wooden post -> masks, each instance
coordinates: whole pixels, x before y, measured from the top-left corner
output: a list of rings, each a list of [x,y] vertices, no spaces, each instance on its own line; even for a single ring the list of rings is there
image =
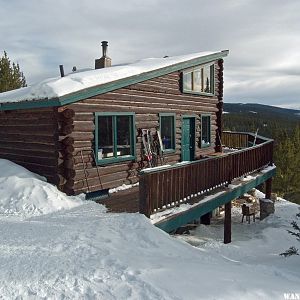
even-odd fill
[[[210,225],[211,214],[210,212],[206,214],[202,216],[201,217],[201,224],[208,225]]]
[[[265,198],[267,199],[271,199],[272,187],[272,177],[270,178],[266,181],[265,192]]]
[[[143,214],[147,217],[150,218],[151,213],[150,210],[150,201],[149,184],[149,180],[146,179],[150,177],[144,174],[141,174],[139,181],[139,212]]]
[[[231,241],[231,201],[225,204],[225,210],[224,227],[224,244],[230,243]]]

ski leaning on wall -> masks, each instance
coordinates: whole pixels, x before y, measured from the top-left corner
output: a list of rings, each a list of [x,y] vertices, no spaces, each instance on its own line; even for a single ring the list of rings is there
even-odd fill
[[[149,129],[142,129],[142,139],[144,150],[145,157],[149,164],[149,167],[153,167],[158,166],[159,162],[162,166],[164,162],[163,152],[163,148],[162,142],[159,131],[156,131],[156,133],[152,133]]]

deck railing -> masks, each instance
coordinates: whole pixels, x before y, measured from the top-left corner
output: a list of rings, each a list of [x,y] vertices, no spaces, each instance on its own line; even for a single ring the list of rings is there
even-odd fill
[[[140,212],[149,217],[152,214],[171,207],[187,202],[192,198],[222,186],[226,185],[235,179],[249,174],[268,165],[273,163],[273,140],[249,133],[224,132],[222,136],[222,142],[226,142],[225,147],[239,149],[232,152],[224,153],[218,156],[172,166],[161,168],[141,171],[140,176]],[[248,147],[249,143],[254,146]]]

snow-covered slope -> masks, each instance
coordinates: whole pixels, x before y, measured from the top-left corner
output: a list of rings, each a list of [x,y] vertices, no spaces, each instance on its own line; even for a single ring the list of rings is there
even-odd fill
[[[298,206],[281,200],[277,206],[276,214],[261,222],[240,225],[240,218],[233,219],[233,243],[226,245],[222,244],[220,232],[223,225],[201,226],[199,234],[193,235],[196,247],[192,246],[184,241],[174,238],[154,227],[146,217],[138,214],[116,214],[106,213],[104,207],[92,202],[87,202],[68,210],[62,210],[25,219],[3,213],[0,217],[0,294],[3,299],[168,299],[282,299],[285,292],[299,292],[300,282],[300,261],[298,257],[282,258],[279,254],[293,244],[296,246],[296,240],[286,232],[292,217],[298,212]],[[33,188],[39,180],[25,172],[25,177],[19,177],[12,190],[2,177],[0,184],[1,196],[10,193],[16,200],[24,179],[28,184],[27,188]],[[50,189],[46,193],[42,192],[38,195],[44,206],[48,203],[47,198],[56,197],[58,192]],[[8,167],[9,178],[18,176]],[[26,200],[30,203],[31,196]]]

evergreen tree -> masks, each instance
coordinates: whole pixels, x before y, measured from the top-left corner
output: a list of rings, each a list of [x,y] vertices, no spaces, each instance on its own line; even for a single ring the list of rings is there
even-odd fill
[[[11,62],[5,51],[2,57],[0,57],[0,92],[3,92],[15,89],[26,86],[26,81],[25,77],[21,71],[20,70],[19,64],[11,63]]]

